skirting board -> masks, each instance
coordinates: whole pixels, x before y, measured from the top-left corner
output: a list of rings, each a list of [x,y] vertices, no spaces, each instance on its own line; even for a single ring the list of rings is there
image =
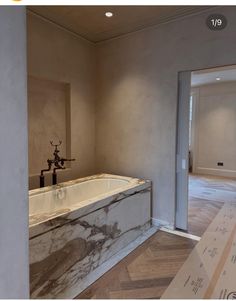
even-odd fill
[[[235,170],[219,169],[215,168],[211,168],[197,167],[196,169],[196,173],[201,174],[212,175],[216,176],[231,177],[236,178],[236,172]]]
[[[163,227],[167,229],[173,230],[175,229],[174,225],[162,220],[154,218],[152,218],[152,225],[153,225],[159,228]]]
[[[168,229],[165,227],[161,227],[160,230],[163,231],[167,232],[168,233],[176,235],[190,239],[198,241],[200,241],[201,237],[188,233],[177,230],[174,230]]]
[[[81,280],[80,286],[76,291],[75,297],[77,295],[78,295],[87,288],[104,274],[112,268],[118,263],[125,257],[133,251],[144,242],[158,231],[158,227],[152,226],[151,228],[141,235],[127,246],[113,256],[105,262],[100,266],[91,272],[88,276]]]
[[[175,229],[174,225],[168,223],[158,219],[152,218],[152,224],[157,227],[160,229],[158,230],[164,231],[168,233],[184,237],[198,241],[202,238],[185,232],[180,231]]]

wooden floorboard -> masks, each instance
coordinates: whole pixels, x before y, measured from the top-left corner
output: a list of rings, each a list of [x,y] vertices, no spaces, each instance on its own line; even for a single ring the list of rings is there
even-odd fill
[[[173,281],[164,293],[163,298],[168,299],[227,299],[229,296],[236,297],[235,292],[236,260],[235,262],[236,245],[236,201],[226,202],[203,235],[197,246],[185,262]]]
[[[221,202],[207,201],[195,198],[191,198],[189,202],[188,219],[188,233],[201,237],[206,230],[209,225],[222,207],[224,203],[225,202]]]
[[[174,277],[184,262],[195,245],[196,241],[164,232],[163,231],[159,231],[104,275],[77,297],[77,299],[147,299],[159,299]]]
[[[212,176],[200,175],[189,175],[189,199],[188,222],[188,233],[193,234],[201,237],[209,225],[215,217],[224,204],[226,202],[234,198],[236,199],[236,180],[229,178]]]

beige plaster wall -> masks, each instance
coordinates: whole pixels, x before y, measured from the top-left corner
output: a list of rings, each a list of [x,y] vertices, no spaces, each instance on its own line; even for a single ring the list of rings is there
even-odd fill
[[[40,18],[30,13],[27,14],[28,32],[28,75],[47,80],[51,80],[57,82],[68,83],[70,86],[70,101],[71,137],[67,137],[71,140],[71,156],[77,160],[71,164],[72,168],[59,173],[59,182],[87,175],[94,174],[95,158],[95,112],[94,108],[95,92],[94,88],[95,66],[95,50],[94,45],[85,40],[66,31],[55,25]],[[30,177],[30,188],[38,187],[39,183],[38,176]],[[51,178],[49,174],[47,184],[51,185]]]
[[[174,224],[175,220],[175,162],[177,107],[177,80],[179,71],[199,69],[236,63],[236,45],[235,40],[236,30],[235,7],[213,9],[211,12],[224,13],[228,21],[228,26],[222,31],[211,31],[206,26],[206,19],[210,12],[204,13],[152,28],[147,29],[105,42],[98,45],[98,65],[97,84],[98,90],[96,112],[96,154],[97,170],[120,174],[147,178],[152,180],[154,189],[153,200],[153,218]]]
[[[69,92],[70,87],[69,84],[47,80],[29,76],[28,79],[28,126],[29,134],[28,132],[29,148],[29,175],[31,176],[39,174],[40,170],[47,167],[47,159],[53,157],[52,154],[54,149],[48,141],[53,141],[53,144],[59,144],[59,140],[63,142],[59,147],[60,151],[59,155],[69,159],[71,156],[69,149],[70,145],[70,139],[67,139],[67,134],[70,136],[69,130],[71,121],[68,115],[70,114],[69,110],[70,95]]]
[[[235,137],[236,129],[236,82],[227,82],[201,86],[192,90],[195,96],[195,108],[194,145],[193,151],[194,165],[194,172],[200,173],[234,177],[236,176],[236,162],[235,158],[236,150],[236,141]],[[223,162],[225,166],[218,166],[216,162]]]
[[[173,225],[175,220],[175,159],[177,108],[177,80],[179,71],[200,69],[236,63],[235,54],[236,48],[235,39],[236,29],[235,8],[221,7],[210,11],[224,13],[228,20],[228,25],[224,31],[212,31],[207,28],[205,22],[210,12],[189,17],[173,22],[150,28],[102,43],[94,45],[32,15],[28,15],[28,70],[30,75],[57,81],[66,82],[71,85],[71,121],[72,157],[76,157],[77,161],[72,169],[62,173],[61,181],[97,172],[107,172],[146,178],[153,180],[154,189],[153,200],[153,217],[158,220],[167,222]],[[96,96],[96,108],[94,112],[94,100]],[[33,179],[38,183],[38,178]]]

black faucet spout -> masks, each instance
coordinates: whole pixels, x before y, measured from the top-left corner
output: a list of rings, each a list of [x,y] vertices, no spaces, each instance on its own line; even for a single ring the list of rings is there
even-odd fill
[[[62,141],[59,141],[59,144],[53,144],[52,140],[51,142],[50,140],[51,145],[55,147],[53,155],[54,155],[54,159],[48,159],[47,161],[48,165],[48,169],[45,169],[41,170],[40,177],[40,187],[44,187],[44,172],[52,170],[51,169],[52,165],[54,165],[54,167],[52,175],[52,184],[55,185],[57,184],[57,177],[56,170],[61,169],[65,169],[64,164],[67,161],[75,161],[75,159],[71,159],[61,158],[59,155],[59,153],[58,146],[61,145]]]

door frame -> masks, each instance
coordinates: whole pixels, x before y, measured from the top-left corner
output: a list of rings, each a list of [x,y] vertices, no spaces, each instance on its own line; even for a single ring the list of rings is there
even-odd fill
[[[176,151],[175,153],[176,157],[175,180],[175,221],[174,228],[186,231],[188,230],[188,153],[189,123],[189,98],[191,94],[191,73],[195,71],[218,68],[223,67],[236,66],[236,63],[229,64],[209,66],[196,69],[182,71],[178,72],[178,83],[177,106],[176,141]],[[183,123],[186,124],[186,128],[183,128]],[[196,127],[196,121],[195,119],[195,129]],[[181,160],[185,160],[185,163]],[[195,100],[195,106],[196,104],[196,99]],[[182,128],[185,130],[181,130]]]
[[[188,160],[189,156],[189,103],[191,87],[191,71],[184,71],[178,73],[178,85],[177,120],[176,159],[176,199],[175,222],[175,228],[181,229],[187,231],[188,225],[188,174],[189,164]]]

